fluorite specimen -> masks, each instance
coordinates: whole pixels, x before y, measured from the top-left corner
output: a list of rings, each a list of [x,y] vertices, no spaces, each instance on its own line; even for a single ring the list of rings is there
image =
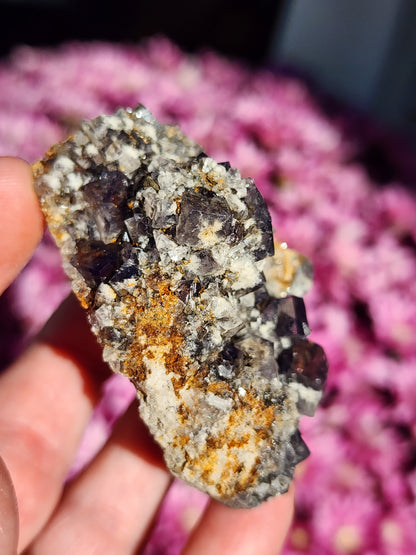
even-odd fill
[[[302,297],[311,281],[310,262],[281,244],[274,247],[270,215],[252,179],[242,178],[236,169],[205,156],[200,147],[172,126],[161,124],[142,106],[83,122],[80,129],[64,143],[54,146],[34,168],[36,187],[50,229],[62,253],[64,267],[72,282],[73,290],[88,313],[91,326],[103,348],[103,356],[114,371],[127,375],[137,388],[141,416],[164,451],[166,463],[172,473],[231,507],[251,507],[288,489],[296,465],[309,454],[298,430],[299,414],[312,415],[321,397],[328,367],[322,348],[306,339],[309,329]]]

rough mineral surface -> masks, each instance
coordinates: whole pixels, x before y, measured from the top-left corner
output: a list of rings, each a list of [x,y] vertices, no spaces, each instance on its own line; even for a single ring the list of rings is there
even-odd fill
[[[276,494],[287,492],[296,464],[309,454],[298,430],[299,414],[313,415],[321,396],[328,366],[322,348],[306,339],[309,330],[302,298],[311,280],[310,262],[281,244],[274,247],[270,217],[261,195],[251,179],[245,179],[227,163],[216,163],[175,127],[159,124],[143,106],[87,121],[67,142],[54,146],[34,168],[37,191],[51,231],[62,253],[64,266],[75,293],[87,311],[93,330],[103,347],[103,356],[113,370],[129,377],[138,390],[141,416],[164,451],[165,461],[173,474],[232,507],[251,507]]]

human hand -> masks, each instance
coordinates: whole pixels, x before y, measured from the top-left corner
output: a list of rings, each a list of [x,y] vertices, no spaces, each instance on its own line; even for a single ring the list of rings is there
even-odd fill
[[[138,417],[135,403],[123,416],[105,446],[81,474],[65,486],[65,479],[83,433],[99,396],[102,383],[109,375],[109,370],[102,361],[100,349],[90,331],[83,311],[71,296],[61,306],[26,352],[0,376],[0,525],[0,553],[6,555],[24,551],[30,554],[135,554],[145,540],[159,506],[172,479],[164,466],[161,454]],[[279,553],[292,518],[293,510],[293,487],[288,494],[273,499],[252,510],[230,509],[212,500],[191,535],[183,553],[187,555],[271,555]],[[21,160],[0,157],[0,293],[11,282],[30,257],[43,232],[43,221],[36,196],[33,191],[30,167]]]

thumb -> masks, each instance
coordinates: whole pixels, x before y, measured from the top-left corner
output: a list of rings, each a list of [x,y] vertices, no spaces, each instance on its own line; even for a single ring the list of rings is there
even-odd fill
[[[27,262],[40,239],[43,231],[43,219],[38,201],[32,185],[32,175],[30,166],[22,160],[17,158],[0,157],[0,294],[12,281]]]
[[[7,467],[2,458],[0,456],[0,553],[7,555],[15,555],[17,551],[19,525],[17,503],[14,487]]]

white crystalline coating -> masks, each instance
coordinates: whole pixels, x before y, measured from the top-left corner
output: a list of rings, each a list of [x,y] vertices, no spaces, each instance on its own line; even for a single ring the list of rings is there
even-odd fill
[[[225,399],[212,393],[208,393],[206,397],[207,403],[211,406],[220,410],[221,411],[227,411],[231,409],[232,405],[232,399]]]
[[[69,189],[73,190],[77,190],[81,188],[81,187],[84,183],[83,182],[82,176],[79,175],[79,174],[71,173],[67,176],[68,185]]]
[[[95,298],[96,304],[98,306],[102,304],[111,304],[118,298],[113,288],[111,288],[107,283],[103,283],[98,287]]]
[[[71,159],[66,156],[60,156],[58,157],[57,157],[54,163],[54,171],[58,173],[63,173],[61,174],[66,175],[72,172],[73,172],[74,168],[75,168],[75,164]]]
[[[43,181],[47,187],[51,190],[56,190],[56,191],[60,190],[61,186],[61,182],[58,176],[56,175],[52,175],[48,174],[43,177]]]
[[[321,400],[322,396],[322,391],[318,391],[304,385],[300,383],[293,382],[288,386],[291,392],[292,398],[294,402],[302,406],[302,413],[311,416],[313,416],[316,407]]]
[[[296,464],[309,453],[297,429],[300,414],[312,414],[321,397],[327,366],[322,349],[305,338],[309,330],[301,297],[311,279],[309,262],[284,246],[274,250],[270,217],[263,200],[251,179],[242,178],[237,170],[207,157],[199,146],[174,127],[160,124],[142,105],[84,123],[74,137],[53,147],[46,158],[34,166],[35,186],[51,231],[62,253],[64,268],[71,279],[74,292],[87,310],[91,326],[103,348],[103,357],[115,371],[128,376],[137,387],[141,416],[162,448],[170,472],[232,507],[250,507],[287,490]]]

